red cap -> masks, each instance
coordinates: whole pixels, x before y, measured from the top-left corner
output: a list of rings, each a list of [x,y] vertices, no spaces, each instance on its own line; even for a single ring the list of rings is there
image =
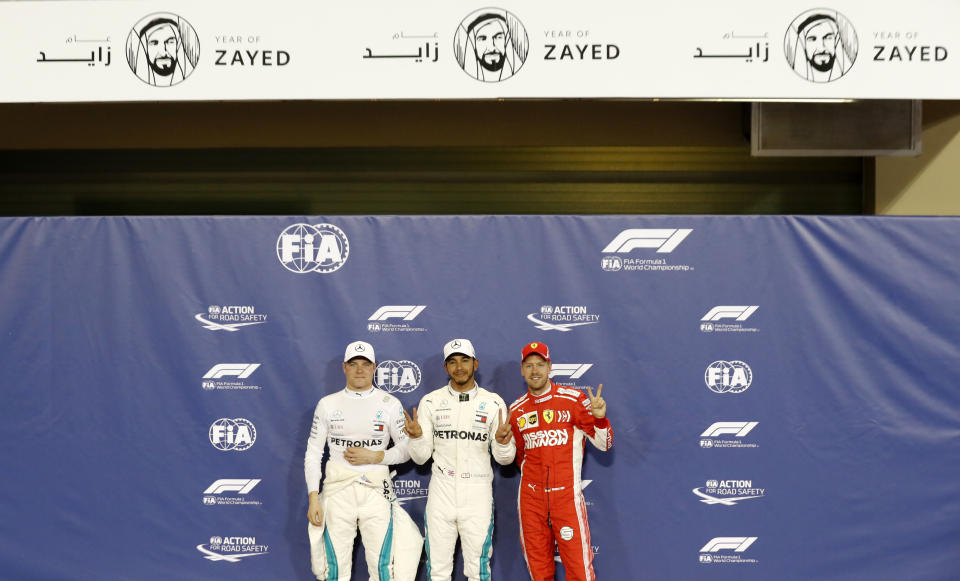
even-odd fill
[[[522,352],[522,357],[521,361],[523,361],[530,355],[535,353],[541,355],[548,363],[550,359],[549,349],[547,345],[541,342],[532,342],[523,347]]]

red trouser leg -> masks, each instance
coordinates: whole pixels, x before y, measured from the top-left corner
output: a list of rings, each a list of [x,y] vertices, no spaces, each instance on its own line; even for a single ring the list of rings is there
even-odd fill
[[[586,507],[582,492],[569,487],[562,490],[549,491],[550,521],[565,572],[567,581],[596,581],[596,576],[592,566],[593,556]]]
[[[555,572],[554,551],[554,538],[548,522],[548,510],[547,495],[542,486],[525,483],[521,477],[520,489],[518,495],[518,511],[520,522],[520,534],[523,552],[532,581],[553,581]]]

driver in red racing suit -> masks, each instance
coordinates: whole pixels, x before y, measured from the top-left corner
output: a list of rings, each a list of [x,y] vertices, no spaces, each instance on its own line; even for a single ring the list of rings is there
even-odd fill
[[[553,581],[555,572],[554,549],[556,544],[568,581],[596,581],[596,575],[592,565],[593,557],[585,503],[581,488],[581,470],[586,438],[604,452],[612,446],[613,436],[611,425],[606,416],[606,405],[601,396],[602,383],[595,396],[588,386],[589,397],[579,390],[560,387],[548,379],[552,367],[548,346],[535,341],[522,349],[521,372],[527,383],[528,393],[516,400],[510,407],[510,425],[516,444],[516,461],[522,471],[518,496],[518,508],[522,547],[532,581]]]

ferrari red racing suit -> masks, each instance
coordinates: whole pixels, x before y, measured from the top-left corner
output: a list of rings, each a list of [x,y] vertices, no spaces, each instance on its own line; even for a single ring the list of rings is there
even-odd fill
[[[595,419],[590,410],[590,401],[582,391],[558,386],[551,381],[548,389],[537,398],[528,393],[515,401],[510,407],[510,424],[516,443],[516,461],[522,471],[518,496],[518,508],[522,547],[532,581],[553,581],[555,572],[554,547],[558,549],[568,581],[595,581],[596,577],[592,564],[593,558],[585,503],[581,488],[581,470],[586,438],[604,452],[612,446],[613,434],[609,419]]]

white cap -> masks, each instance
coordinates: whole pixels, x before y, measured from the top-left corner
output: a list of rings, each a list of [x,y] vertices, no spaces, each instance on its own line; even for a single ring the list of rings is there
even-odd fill
[[[372,345],[363,341],[356,341],[349,344],[346,348],[344,356],[344,363],[355,357],[363,357],[374,363],[376,362],[374,349]]]
[[[476,358],[475,351],[473,346],[470,340],[461,338],[452,340],[446,344],[445,344],[443,349],[444,361],[452,355],[455,354],[461,354],[466,355],[472,358]]]

